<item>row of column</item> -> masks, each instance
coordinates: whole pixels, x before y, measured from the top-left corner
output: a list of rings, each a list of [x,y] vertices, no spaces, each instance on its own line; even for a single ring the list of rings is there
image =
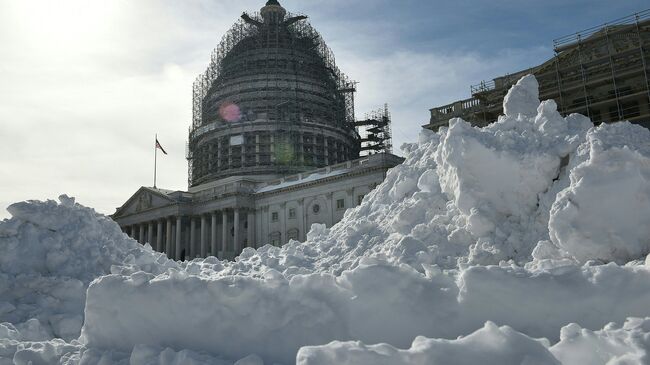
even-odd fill
[[[311,134],[312,142],[305,144],[305,134],[300,132],[297,147],[297,153],[301,163],[304,163],[304,156],[307,154],[315,154],[315,151],[307,152],[307,148],[322,148],[323,152],[322,157],[326,166],[331,163],[335,163],[340,160],[339,156],[347,157],[349,148],[344,141],[340,141],[331,137],[324,136],[322,145],[316,142],[316,134]],[[211,157],[206,160],[209,165],[205,165],[209,168],[215,165],[217,170],[222,170],[223,146],[222,139],[217,139],[216,143],[206,146],[205,151]],[[261,143],[259,133],[255,133],[255,163],[260,164]],[[269,137],[269,149],[270,161],[273,162],[275,158],[275,148],[276,138],[272,133]],[[226,150],[228,160],[227,165],[224,169],[230,169],[233,165],[233,152],[232,148],[238,146],[228,145]],[[241,146],[240,165],[244,166],[246,162],[245,144]],[[328,138],[332,138],[331,144]]]
[[[231,259],[242,251],[242,242],[240,209],[234,207],[233,211],[233,251],[228,251],[228,234],[230,230],[228,212],[231,210],[220,210],[197,216],[184,217],[180,216],[172,216],[124,227],[127,234],[142,244],[149,242],[156,251],[167,253],[168,257],[178,260],[183,260],[187,258],[204,257],[215,255],[222,259],[227,256]],[[246,241],[249,246],[254,242],[254,211],[248,211],[246,227],[247,235]],[[221,213],[221,238],[218,237],[218,213]],[[189,233],[187,224],[183,224],[189,217]],[[210,221],[208,232],[208,220]]]

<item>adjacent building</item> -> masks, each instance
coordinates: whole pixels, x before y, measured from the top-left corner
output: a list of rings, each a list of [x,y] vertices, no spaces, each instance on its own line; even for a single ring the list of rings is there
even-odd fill
[[[554,40],[555,56],[542,64],[531,68],[471,86],[471,98],[430,109],[430,121],[424,128],[436,131],[439,127],[447,125],[450,118],[460,117],[477,126],[483,126],[495,121],[502,112],[503,99],[509,88],[526,74],[533,74],[540,83],[540,99],[555,99],[561,114],[579,113],[588,116],[597,123],[625,120],[650,128],[650,9],[611,22]]]
[[[187,146],[188,172],[188,191],[171,191],[154,187],[142,187],[111,216],[130,235],[175,259],[183,259],[213,255],[232,259],[246,247],[258,247],[265,244],[281,245],[291,239],[303,240],[312,223],[332,225],[341,219],[346,209],[358,205],[365,195],[383,180],[388,169],[402,162],[401,158],[391,154],[390,115],[386,106],[369,115],[365,120],[356,120],[354,110],[355,85],[336,66],[332,52],[302,14],[290,14],[275,0],[269,0],[259,13],[242,15],[241,19],[224,37],[213,53],[207,70],[197,78],[193,88],[193,111]]]

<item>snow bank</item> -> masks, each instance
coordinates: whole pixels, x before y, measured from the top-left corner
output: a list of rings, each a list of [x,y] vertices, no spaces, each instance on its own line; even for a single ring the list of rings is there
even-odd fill
[[[343,342],[335,341],[325,345],[304,347],[297,354],[297,365],[353,364],[394,365],[467,364],[524,365],[577,364],[603,365],[612,364],[646,364],[650,359],[648,355],[650,348],[650,318],[629,318],[622,327],[610,322],[603,330],[591,331],[574,324],[567,325],[561,329],[561,341],[551,347],[547,340],[531,338],[507,326],[498,327],[493,322],[486,322],[485,326],[469,335],[453,340],[430,339],[423,337],[417,337],[409,349],[402,350],[386,344],[368,346],[360,342]]]
[[[29,201],[14,204],[7,208],[13,217],[0,223],[0,313],[0,321],[14,324],[20,338],[26,340],[43,340],[56,337],[68,340],[78,337],[81,329],[87,287],[94,278],[111,273],[111,268],[118,271],[143,270],[161,274],[168,267],[176,267],[176,263],[128,238],[112,220],[74,202],[73,198],[61,195],[59,204],[54,201]]]
[[[591,364],[595,365],[618,364],[647,364],[650,360],[650,318],[629,318],[622,327],[612,322],[600,331],[591,331],[574,324],[562,328],[560,341],[549,350],[564,364]]]
[[[477,364],[514,365],[552,365],[561,363],[547,350],[545,341],[535,340],[506,326],[499,327],[491,322],[487,322],[484,327],[469,335],[455,340],[428,339],[423,337],[417,337],[409,350],[401,350],[386,344],[368,346],[358,342],[333,342],[327,345],[301,348],[297,356],[297,365],[327,365],[332,364],[347,365],[365,364],[384,365],[418,365],[441,364],[473,365]]]
[[[554,244],[571,256],[582,262],[593,259],[623,263],[640,257],[650,252],[650,130],[627,122],[606,125],[590,130],[585,141],[578,150],[577,160],[582,161],[570,170],[570,186],[559,193],[551,209],[549,226],[550,236]]]
[[[532,272],[516,265],[490,266],[474,266],[452,273],[433,270],[423,275],[407,265],[397,266],[384,263],[362,263],[353,270],[345,271],[339,276],[328,274],[297,275],[288,280],[273,270],[264,279],[239,276],[211,279],[177,273],[155,277],[143,274],[128,276],[116,275],[106,276],[94,282],[89,289],[86,310],[87,315],[81,340],[90,347],[128,351],[134,343],[210,352],[236,359],[254,353],[271,362],[290,363],[301,346],[324,344],[336,340],[360,340],[366,343],[387,343],[404,348],[418,335],[434,338],[455,338],[481,328],[487,320],[510,326],[532,336],[558,341],[562,326],[574,322],[591,329],[599,329],[611,321],[623,322],[629,316],[650,316],[650,269],[643,265],[619,266],[615,264],[582,267],[574,265]]]
[[[25,202],[10,207],[13,218],[0,224],[0,260],[0,323],[0,360],[39,363],[232,363],[243,364],[400,363],[469,363],[540,364],[621,361],[646,363],[648,321],[629,317],[650,318],[650,267],[644,263],[650,249],[649,178],[650,132],[626,122],[594,127],[584,115],[560,116],[553,101],[539,102],[536,79],[527,75],[512,88],[504,100],[505,115],[488,127],[476,128],[457,118],[438,133],[423,131],[418,142],[404,146],[407,161],[388,172],[386,180],[332,228],[314,224],[304,243],[293,241],[282,247],[247,248],[234,262],[222,262],[213,257],[181,263],[172,262],[123,235],[116,224],[63,196],[60,202]],[[608,322],[627,323],[617,328]]]

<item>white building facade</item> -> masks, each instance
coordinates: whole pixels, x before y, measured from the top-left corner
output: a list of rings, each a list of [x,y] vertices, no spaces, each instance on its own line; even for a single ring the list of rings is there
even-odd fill
[[[303,241],[312,224],[317,223],[330,227],[341,220],[347,209],[357,206],[367,194],[382,182],[388,169],[402,162],[400,157],[383,153],[369,156],[305,173],[268,181],[251,176],[227,178],[192,188],[188,191],[172,191],[142,186],[112,217],[127,234],[144,244],[149,243],[155,250],[166,253],[172,259],[183,260],[199,257],[216,256],[222,259],[232,259],[246,247],[258,248],[266,244],[278,246],[292,240]]]

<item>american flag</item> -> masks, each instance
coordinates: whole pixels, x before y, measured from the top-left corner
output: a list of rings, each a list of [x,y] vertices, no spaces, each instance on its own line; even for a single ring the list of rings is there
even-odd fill
[[[167,153],[163,148],[157,139],[156,137],[155,145],[156,143],[155,147],[160,149],[166,156],[167,154]]]

